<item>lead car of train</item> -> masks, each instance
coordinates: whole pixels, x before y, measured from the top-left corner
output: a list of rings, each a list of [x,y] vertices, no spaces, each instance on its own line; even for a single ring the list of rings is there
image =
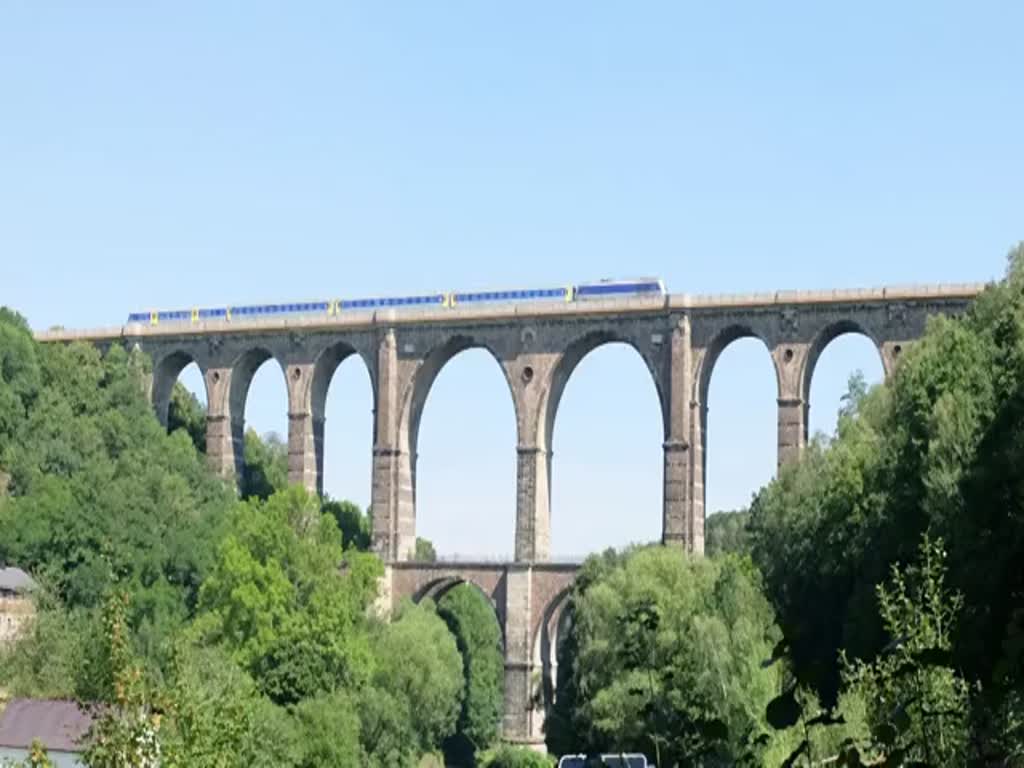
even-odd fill
[[[207,321],[226,321],[273,317],[329,316],[352,312],[362,312],[380,309],[408,310],[435,307],[451,308],[470,305],[521,304],[540,302],[581,302],[597,300],[612,300],[665,295],[664,283],[658,278],[640,278],[627,280],[605,280],[557,288],[441,293],[402,297],[358,299],[332,299],[308,302],[233,306],[166,311],[153,311],[130,313],[127,323],[172,324],[194,324]]]

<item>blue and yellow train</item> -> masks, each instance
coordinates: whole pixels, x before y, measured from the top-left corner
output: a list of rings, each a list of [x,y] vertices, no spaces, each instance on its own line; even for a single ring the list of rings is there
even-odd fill
[[[633,298],[639,296],[663,296],[665,292],[663,281],[654,277],[626,280],[606,280],[557,288],[467,292],[454,292],[392,298],[340,299],[293,303],[233,306],[184,310],[138,312],[129,314],[128,323],[171,324],[195,324],[208,321],[248,320],[258,318],[308,316],[333,316],[344,313],[385,309],[423,309],[431,306],[449,308],[468,305],[522,303],[559,301],[570,302]]]

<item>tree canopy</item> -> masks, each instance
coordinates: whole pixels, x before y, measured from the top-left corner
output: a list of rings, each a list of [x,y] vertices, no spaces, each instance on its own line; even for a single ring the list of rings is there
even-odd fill
[[[631,551],[617,563],[601,567],[593,581],[585,579],[570,598],[575,639],[570,720],[578,742],[571,751],[640,752],[658,756],[657,765],[691,764],[709,757],[736,758],[750,739],[766,731],[764,710],[779,688],[778,672],[761,666],[780,638],[771,607],[760,591],[760,578],[751,564],[735,557],[712,559],[690,557],[673,550],[658,547]]]
[[[504,668],[501,631],[492,605],[476,587],[463,583],[449,590],[438,602],[438,613],[453,634],[462,657],[464,687],[464,695],[456,731],[446,745],[446,751],[456,763],[468,764],[475,753],[493,745],[498,739],[504,699]]]
[[[852,660],[873,661],[892,640],[892,624],[878,608],[878,590],[896,566],[920,565],[923,536],[945,541],[948,586],[963,602],[950,636],[952,665],[983,691],[972,703],[976,734],[989,748],[1002,737],[1008,709],[1019,712],[1024,666],[1024,496],[1019,470],[1024,452],[1024,261],[1024,245],[1011,252],[1006,279],[988,288],[963,318],[932,317],[925,336],[906,350],[891,381],[866,393],[855,383],[832,440],[818,439],[807,448],[801,462],[786,469],[754,498],[749,525],[753,556],[763,575],[789,646],[795,674],[831,704],[842,689],[841,651]]]

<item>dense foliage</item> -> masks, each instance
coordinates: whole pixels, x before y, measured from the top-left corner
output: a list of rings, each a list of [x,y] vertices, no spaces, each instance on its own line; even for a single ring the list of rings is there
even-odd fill
[[[762,571],[791,648],[795,674],[831,703],[841,688],[840,650],[853,659],[871,660],[892,640],[891,621],[877,609],[876,591],[895,565],[921,563],[920,544],[925,533],[946,543],[947,584],[963,601],[951,630],[951,665],[982,691],[973,700],[974,729],[980,749],[996,749],[1020,715],[1020,691],[1024,685],[1024,505],[1020,468],[1024,463],[1024,246],[1012,252],[1006,279],[985,292],[963,319],[932,318],[927,335],[907,352],[890,384],[866,394],[855,388],[832,443],[819,441],[808,448],[805,458],[764,489],[753,502],[750,525],[754,557]]]
[[[462,656],[464,683],[464,697],[456,732],[445,746],[451,761],[457,764],[470,764],[475,753],[497,741],[503,705],[504,673],[501,631],[492,605],[476,588],[468,584],[461,584],[448,591],[438,602],[438,612],[452,633]]]
[[[767,731],[763,710],[780,688],[778,671],[761,665],[780,638],[770,605],[761,593],[759,577],[750,562],[734,558],[710,559],[689,557],[675,550],[652,548],[634,551],[615,563],[611,558],[592,566],[597,576],[583,580],[572,598],[573,658],[561,660],[571,664],[570,691],[560,705],[571,708],[562,716],[576,742],[570,747],[561,744],[559,751],[606,752],[623,750],[651,754],[659,765],[694,764],[701,760],[737,758],[751,739]]]
[[[14,406],[0,429],[2,472],[7,479],[6,494],[0,495],[0,562],[16,563],[48,586],[61,606],[83,621],[113,583],[118,582],[132,594],[132,621],[138,641],[154,655],[163,639],[183,623],[192,612],[233,496],[221,481],[211,475],[183,432],[168,436],[152,415],[141,386],[143,362],[117,346],[104,356],[90,346],[36,345],[21,320],[5,311],[0,316],[0,336],[6,338],[0,394]]]
[[[205,466],[205,410],[180,384],[172,394],[169,433],[154,418],[144,393],[146,361],[115,346],[105,353],[84,345],[37,345],[21,318],[2,309],[0,329],[0,560],[29,570],[43,586],[36,597],[37,616],[17,643],[0,655],[0,696],[71,697],[100,708],[85,760],[91,766],[280,766],[398,766],[430,763],[464,717],[471,732],[494,714],[491,700],[482,715],[463,705],[467,665],[477,671],[482,662],[464,660],[453,634],[431,605],[405,606],[393,622],[380,621],[373,610],[382,564],[369,552],[371,519],[350,502],[321,500],[287,484],[287,454],[280,440],[246,434],[246,473],[238,494]],[[475,651],[482,638],[473,617],[453,603],[450,615]],[[44,749],[30,763],[46,765]]]
[[[749,514],[747,510],[717,512],[707,517],[705,528],[705,554],[711,557],[723,554],[747,555],[750,551],[750,539],[748,530]]]
[[[555,759],[526,747],[517,747],[509,745],[502,745],[479,754],[479,768],[552,768],[555,764]]]

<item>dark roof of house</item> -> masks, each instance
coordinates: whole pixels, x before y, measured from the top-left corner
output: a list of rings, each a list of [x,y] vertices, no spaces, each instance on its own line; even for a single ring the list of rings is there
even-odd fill
[[[18,593],[30,591],[34,589],[36,585],[29,575],[19,568],[13,567],[0,568],[0,591],[14,592]]]
[[[50,750],[73,752],[82,749],[81,742],[92,724],[92,718],[73,701],[22,699],[12,699],[0,714],[0,747],[28,748],[36,738]]]

